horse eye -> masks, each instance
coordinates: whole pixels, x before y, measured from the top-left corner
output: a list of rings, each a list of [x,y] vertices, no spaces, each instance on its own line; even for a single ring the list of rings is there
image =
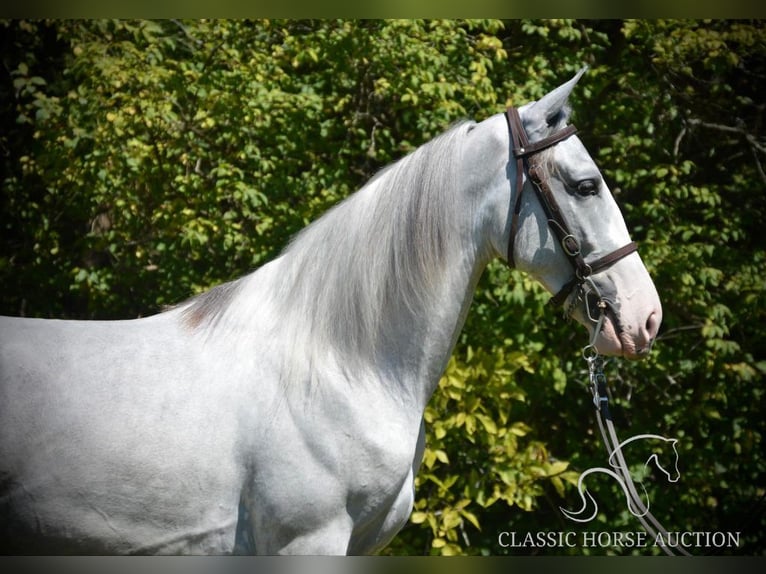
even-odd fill
[[[595,195],[598,191],[598,186],[595,180],[587,179],[582,181],[577,184],[577,193],[582,196]]]

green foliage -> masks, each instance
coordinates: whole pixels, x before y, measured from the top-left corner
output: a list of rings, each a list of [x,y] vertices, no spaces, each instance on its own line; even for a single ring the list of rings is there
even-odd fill
[[[766,252],[761,228],[766,216],[766,143],[763,134],[766,33],[761,22],[741,21],[397,21],[199,21],[2,21],[3,65],[0,78],[2,173],[1,311],[11,314],[89,318],[133,317],[151,313],[222,281],[239,276],[275,256],[294,233],[391,162],[466,116],[481,120],[505,107],[539,97],[587,63],[591,69],[573,94],[574,120],[621,206],[663,300],[665,320],[655,352],[647,362],[612,361],[606,366],[621,435],[653,432],[679,438],[682,481],[671,485],[652,472],[643,478],[657,516],[673,530],[741,530],[743,546],[731,553],[764,554],[763,378],[766,373]],[[558,510],[579,505],[573,485],[582,470],[606,463],[594,429],[579,349],[585,343],[583,330],[561,320],[545,306],[547,295],[522,274],[493,263],[483,278],[453,358],[427,410],[428,440],[411,522],[385,552],[417,554],[494,554],[509,551],[496,543],[499,531],[580,530]],[[603,507],[589,530],[633,531],[639,528],[613,483],[588,485]],[[631,549],[545,549],[560,553],[625,553]]]
[[[534,373],[532,362],[524,353],[497,348],[495,355],[468,346],[466,356],[455,356],[450,363],[435,396],[425,411],[425,420],[429,430],[429,440],[422,467],[416,479],[416,489],[419,495],[411,520],[413,524],[426,523],[431,530],[430,552],[445,555],[462,554],[471,543],[473,532],[482,530],[479,517],[494,505],[532,511],[536,505],[535,500],[545,493],[544,483],[550,483],[559,495],[563,497],[565,481],[576,485],[577,474],[568,470],[568,462],[553,459],[542,441],[528,439],[531,427],[514,416],[514,403],[525,403],[526,393],[511,382],[516,371],[521,370]]]

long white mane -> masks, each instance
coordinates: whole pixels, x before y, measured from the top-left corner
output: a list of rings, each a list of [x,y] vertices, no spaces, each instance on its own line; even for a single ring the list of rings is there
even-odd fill
[[[279,274],[270,291],[283,328],[293,329],[294,352],[303,347],[314,357],[330,350],[352,363],[365,359],[374,359],[379,352],[393,344],[403,318],[427,311],[434,292],[444,275],[447,256],[458,241],[456,197],[455,190],[459,184],[458,165],[461,152],[460,137],[468,128],[469,122],[462,122],[383,170],[363,187],[295,236],[281,255]],[[196,326],[216,327],[217,319],[236,299],[245,278],[220,286],[195,298],[185,310],[187,321]]]

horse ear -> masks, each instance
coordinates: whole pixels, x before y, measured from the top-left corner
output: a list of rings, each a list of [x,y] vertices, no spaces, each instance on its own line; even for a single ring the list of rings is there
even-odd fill
[[[575,76],[571,79],[530,105],[523,115],[525,129],[529,135],[536,134],[538,138],[530,137],[532,141],[547,136],[553,129],[559,129],[565,125],[570,113],[570,109],[567,103],[568,98],[574,87],[588,68],[585,66],[579,70]]]

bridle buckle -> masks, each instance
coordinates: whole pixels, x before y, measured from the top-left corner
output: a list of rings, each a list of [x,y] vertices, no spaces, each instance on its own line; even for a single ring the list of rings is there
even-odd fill
[[[576,238],[573,234],[568,234],[563,237],[561,241],[561,245],[566,254],[570,257],[574,257],[579,256],[581,252],[579,243]]]

